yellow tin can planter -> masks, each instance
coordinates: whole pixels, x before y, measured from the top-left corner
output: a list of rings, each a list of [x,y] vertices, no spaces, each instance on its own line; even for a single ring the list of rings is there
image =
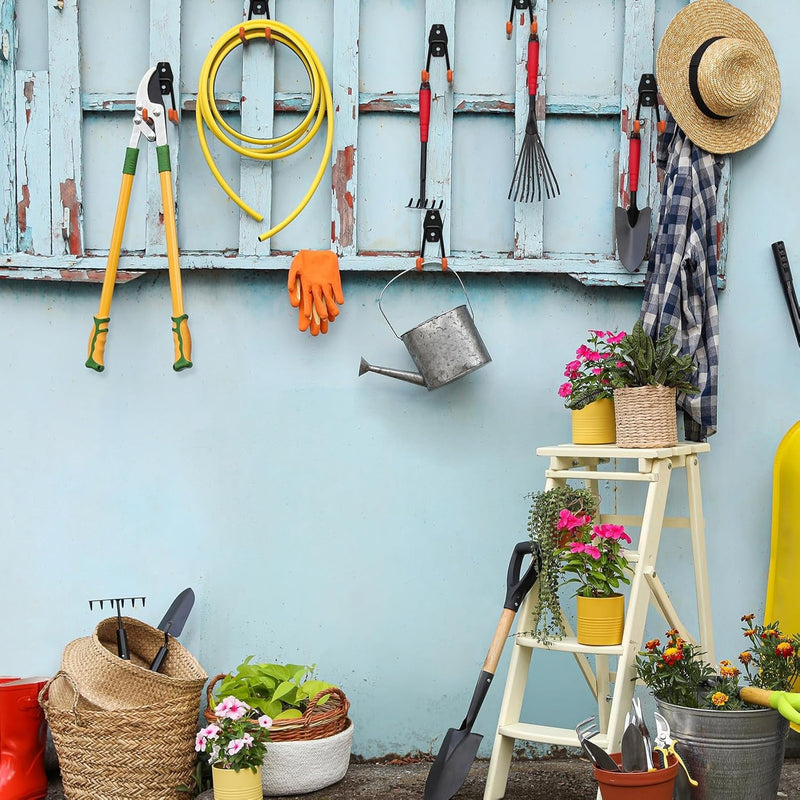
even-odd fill
[[[596,646],[608,646],[620,644],[622,640],[624,625],[624,595],[616,594],[609,597],[600,598],[577,596],[577,640],[580,644]]]
[[[261,766],[251,769],[243,769],[237,772],[232,769],[224,769],[213,765],[212,773],[214,800],[262,800],[262,789]]]
[[[591,403],[579,410],[572,410],[572,444],[613,444],[616,439],[616,428],[614,402],[611,398],[602,398]]]

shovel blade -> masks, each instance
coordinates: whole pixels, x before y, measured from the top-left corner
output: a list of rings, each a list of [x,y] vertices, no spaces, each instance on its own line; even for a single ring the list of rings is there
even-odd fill
[[[187,588],[178,595],[173,602],[158,626],[159,630],[170,633],[173,637],[178,637],[182,631],[194,604],[195,598],[195,594],[191,588]]]
[[[424,800],[450,800],[462,786],[474,761],[483,736],[464,729],[451,729],[447,731],[438,754],[432,766],[425,784]]]
[[[629,272],[633,272],[641,265],[646,253],[650,227],[651,211],[649,207],[639,210],[636,224],[631,226],[626,208],[616,207],[615,212],[615,225],[618,255],[619,259]]]

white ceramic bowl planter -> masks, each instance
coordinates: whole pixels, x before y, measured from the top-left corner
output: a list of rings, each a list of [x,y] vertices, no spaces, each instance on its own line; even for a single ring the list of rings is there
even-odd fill
[[[348,768],[353,735],[353,723],[348,718],[345,729],[327,738],[269,742],[262,768],[262,785],[264,796],[271,797],[309,793],[330,786],[343,778]]]

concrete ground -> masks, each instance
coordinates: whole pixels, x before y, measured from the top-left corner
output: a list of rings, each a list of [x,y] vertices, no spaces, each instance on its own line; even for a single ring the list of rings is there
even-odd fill
[[[431,764],[429,759],[394,758],[387,762],[352,763],[343,780],[331,787],[309,794],[284,798],[284,800],[422,800],[425,784]],[[521,760],[513,762],[505,800],[529,800],[534,797],[549,800],[595,800],[597,786],[592,777],[592,770],[587,760],[576,758]],[[453,800],[483,800],[488,761],[478,760],[475,764],[462,788]],[[800,758],[785,760],[778,797],[782,800],[800,800]],[[71,800],[63,794],[60,781],[54,777],[47,795],[47,800]],[[200,800],[214,800],[211,791],[199,795]],[[122,790],[116,800],[126,800]]]

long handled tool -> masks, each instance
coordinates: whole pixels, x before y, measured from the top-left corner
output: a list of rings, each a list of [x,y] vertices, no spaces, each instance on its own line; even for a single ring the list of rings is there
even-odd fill
[[[158,625],[158,629],[164,632],[164,642],[151,663],[150,670],[155,672],[159,671],[168,652],[170,635],[176,637],[180,635],[191,611],[195,600],[195,594],[191,588],[187,588],[177,596]]]
[[[166,124],[167,119],[177,125],[178,115],[175,106],[172,69],[168,62],[159,62],[156,67],[150,68],[142,78],[137,91],[132,134],[125,156],[122,180],[99,307],[89,341],[86,367],[102,372],[104,368],[104,352],[109,329],[110,310],[130,198],[139,152],[138,146],[141,136],[148,142],[155,142],[162,199],[172,306],[172,316],[175,357],[173,369],[178,371],[191,367],[191,340],[188,324],[188,315],[184,312],[170,158]],[[167,112],[163,97],[171,94],[172,106]]]
[[[800,307],[794,290],[792,274],[784,242],[779,241],[772,244],[773,254],[789,312],[798,345],[800,345]]]
[[[548,199],[560,194],[560,188],[544,148],[538,129],[536,103],[538,83],[539,52],[540,46],[537,21],[535,15],[531,20],[527,57],[527,83],[529,103],[525,134],[513,175],[508,197],[516,202],[531,202],[542,199],[542,186]]]
[[[739,689],[739,696],[741,700],[747,703],[777,710],[783,717],[795,725],[800,724],[800,694],[792,692],[778,691],[772,691],[751,686]]]
[[[534,554],[530,541],[518,543],[515,547],[509,565],[507,577],[507,591],[503,611],[501,615],[475,688],[466,716],[459,729],[448,729],[438,754],[431,768],[425,785],[424,800],[450,800],[463,784],[474,760],[483,735],[472,732],[472,728],[493,679],[505,642],[508,637],[516,613],[522,601],[537,579],[540,566],[540,556],[538,548]],[[528,555],[532,555],[531,561],[524,575],[520,578],[523,559]]]
[[[118,656],[125,660],[130,660],[130,652],[126,632],[122,621],[121,610],[126,601],[130,601],[132,607],[135,607],[136,601],[140,600],[144,608],[145,602],[145,596],[139,596],[135,597],[121,598],[109,598],[89,600],[90,611],[97,602],[102,610],[105,603],[109,603],[115,606],[117,614],[117,640]]]
[[[430,76],[431,58],[436,57],[444,57],[446,64],[446,73],[448,82],[452,84],[453,74],[450,64],[448,48],[448,39],[445,26],[441,24],[434,24],[429,31],[428,48],[425,68],[421,72],[421,81],[419,91],[420,160],[419,179],[419,196],[415,203],[414,198],[410,198],[407,208],[418,210],[439,209],[443,206],[443,200],[428,200],[426,194],[427,170],[427,148],[429,136],[431,104],[431,91]]]
[[[658,131],[662,131],[663,127],[658,110],[658,102],[655,76],[651,74],[643,74],[639,84],[636,114],[628,141],[629,151],[628,167],[629,189],[629,204],[627,209],[620,207],[615,208],[615,226],[619,259],[628,271],[633,272],[639,267],[646,255],[650,229],[651,211],[649,207],[638,209],[637,197],[641,156],[641,108],[646,107],[655,107]]]

